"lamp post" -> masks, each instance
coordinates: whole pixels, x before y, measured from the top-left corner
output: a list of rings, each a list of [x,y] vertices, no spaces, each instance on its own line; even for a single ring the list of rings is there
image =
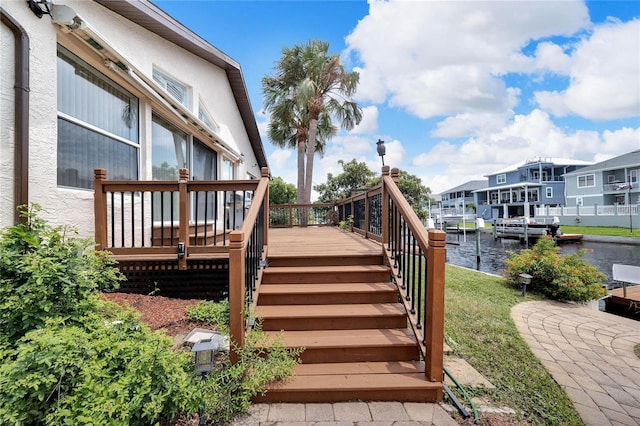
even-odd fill
[[[386,152],[386,148],[383,141],[380,139],[378,139],[377,143],[376,141],[377,148],[377,152],[379,156],[380,156],[382,161],[382,165],[384,166],[384,156]]]
[[[202,380],[206,380],[207,373],[213,369],[215,365],[215,354],[219,346],[219,340],[211,338],[201,340],[195,343],[191,350],[194,354],[194,371],[201,374]],[[199,415],[199,425],[205,425],[204,406]]]

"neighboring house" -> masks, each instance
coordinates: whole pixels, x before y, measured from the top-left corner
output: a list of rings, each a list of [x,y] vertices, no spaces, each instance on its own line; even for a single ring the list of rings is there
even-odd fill
[[[536,158],[520,162],[511,166],[488,175],[488,186],[484,189],[476,190],[479,200],[481,195],[486,197],[486,205],[480,203],[477,208],[481,213],[488,206],[491,212],[481,216],[487,219],[494,219],[515,217],[519,216],[530,217],[535,216],[535,209],[544,206],[561,206],[565,205],[564,190],[564,175],[582,168],[593,163],[576,160],[556,158]]]
[[[260,168],[268,165],[239,64],[147,0],[56,1],[52,2],[2,1],[1,47],[0,150],[0,228],[15,223],[15,206],[27,203],[38,203],[45,209],[44,217],[54,224],[73,224],[85,236],[93,236],[93,173],[95,168],[106,168],[110,180],[178,180],[178,168],[189,168],[191,179],[204,180],[260,178]]]
[[[475,205],[477,207],[482,201],[486,201],[485,197],[483,197],[484,193],[473,192],[475,191],[483,189],[487,187],[487,180],[472,180],[455,187],[447,190],[441,193],[441,206],[443,210],[446,209],[460,213],[467,210],[471,204]],[[480,194],[480,200],[478,197]]]
[[[636,150],[565,174],[565,189],[566,205],[571,211],[567,212],[571,222],[577,221],[585,225],[616,226],[629,226],[629,215],[637,217],[640,200],[640,150]]]

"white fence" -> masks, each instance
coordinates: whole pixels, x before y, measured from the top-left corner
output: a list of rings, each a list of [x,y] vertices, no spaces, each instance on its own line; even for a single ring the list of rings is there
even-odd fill
[[[633,204],[629,205],[608,205],[586,206],[579,207],[575,206],[567,207],[538,207],[535,211],[535,216],[556,216],[560,217],[565,216],[570,216],[574,217],[581,216],[637,216],[640,210],[638,204]]]

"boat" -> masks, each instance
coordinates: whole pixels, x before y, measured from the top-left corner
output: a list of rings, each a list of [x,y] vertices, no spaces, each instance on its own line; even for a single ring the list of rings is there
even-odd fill
[[[555,220],[553,223],[539,223],[527,217],[515,217],[505,219],[494,225],[494,238],[515,239],[529,242],[534,241],[543,236],[550,236],[558,243],[563,243],[578,242],[582,240],[583,234],[563,234],[560,228],[559,222]]]

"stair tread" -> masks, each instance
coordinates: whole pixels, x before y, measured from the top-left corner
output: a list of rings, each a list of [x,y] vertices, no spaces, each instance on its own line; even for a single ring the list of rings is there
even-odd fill
[[[356,283],[326,283],[284,284],[271,284],[267,283],[260,287],[260,294],[279,294],[281,293],[289,295],[293,294],[342,293],[367,292],[393,292],[397,291],[397,287],[393,284],[389,282],[374,282],[370,283],[362,282]]]
[[[374,390],[383,389],[386,391],[391,391],[399,389],[424,389],[439,388],[441,384],[428,381],[423,373],[414,373],[396,374],[392,373],[390,374],[343,374],[316,376],[296,376],[284,383],[279,383],[270,388],[269,392],[281,390],[291,391],[295,390],[304,391],[334,391],[338,388],[340,391],[353,390]]]
[[[285,346],[292,347],[303,347],[308,349],[335,348],[369,347],[390,346],[394,347],[407,346],[413,346],[418,345],[411,330],[404,329],[365,329],[343,330],[316,330],[294,331],[265,331],[266,334],[275,338],[280,335]]]
[[[424,374],[425,370],[424,362],[420,361],[387,361],[383,362],[359,362],[304,364],[299,364],[294,367],[294,376],[308,376],[315,375],[319,376],[328,375],[347,375],[370,374],[402,374],[417,373]]]
[[[349,272],[376,271],[376,272],[389,270],[388,266],[378,265],[351,265],[329,266],[270,266],[264,270],[265,273],[274,274],[309,274],[317,272]]]
[[[256,316],[266,318],[289,318],[293,319],[302,318],[347,317],[364,317],[387,316],[405,316],[404,306],[399,303],[384,303],[382,304],[354,304],[332,305],[277,305],[257,306],[255,310]]]

